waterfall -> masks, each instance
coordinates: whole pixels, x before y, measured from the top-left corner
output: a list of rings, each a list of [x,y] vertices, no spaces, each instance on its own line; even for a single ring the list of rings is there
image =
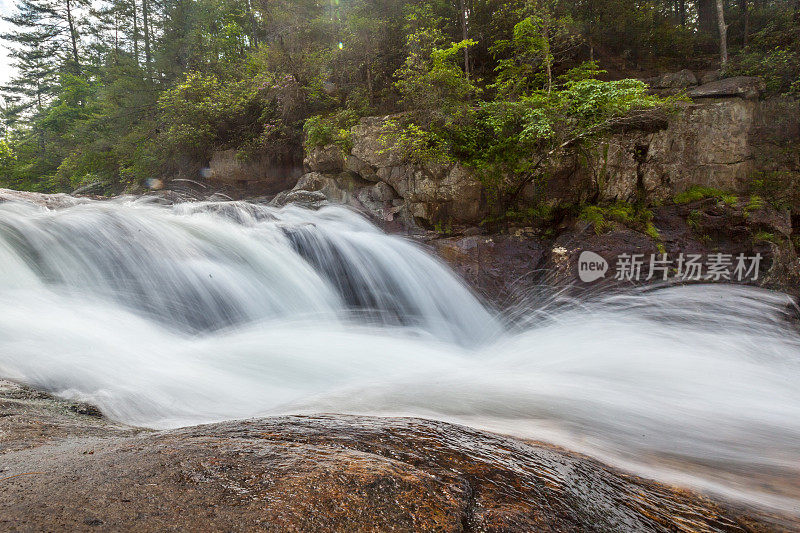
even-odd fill
[[[800,506],[800,340],[794,320],[786,315],[787,296],[753,288],[703,284],[602,297],[570,306],[551,306],[546,314],[532,308],[524,327],[512,327],[481,303],[446,266],[404,238],[386,235],[355,213],[339,206],[310,211],[292,206],[280,209],[246,203],[187,203],[164,207],[142,199],[125,198],[113,201],[83,201],[55,210],[20,202],[0,203],[0,376],[97,405],[110,419],[157,428],[274,414],[328,412],[428,417],[560,444],[646,475],[794,513]]]

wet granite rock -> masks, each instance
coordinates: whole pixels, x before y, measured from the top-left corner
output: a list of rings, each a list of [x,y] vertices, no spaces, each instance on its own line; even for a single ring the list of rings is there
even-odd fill
[[[531,234],[520,231],[510,234],[474,235],[475,228],[468,228],[463,236],[431,239],[429,243],[435,253],[447,262],[452,269],[485,299],[501,309],[507,309],[523,302],[541,281],[542,274],[541,270],[549,250],[545,243]]]
[[[617,259],[623,254],[642,254],[647,262],[651,254],[666,253],[673,261],[681,254],[701,254],[705,259],[709,254],[720,253],[750,257],[761,254],[760,275],[753,284],[797,296],[800,292],[800,260],[792,243],[793,234],[792,221],[788,211],[779,211],[764,201],[740,196],[733,206],[713,197],[684,204],[666,204],[652,208],[653,224],[660,236],[656,240],[642,228],[608,219],[609,229],[598,233],[592,224],[575,218],[567,219],[552,230],[553,237],[542,237],[541,228],[512,228],[508,233],[450,236],[426,235],[421,239],[479,294],[497,308],[508,311],[519,305],[536,308],[551,295],[567,290],[576,292],[618,289],[662,281],[657,276],[650,280],[645,279],[649,271],[649,263],[644,266],[640,280],[615,280]],[[579,280],[578,261],[584,250],[598,254],[608,262],[609,269],[603,278],[587,284]]]
[[[14,386],[0,391],[0,429],[28,441],[26,445],[0,447],[0,529],[21,531],[106,530],[162,531],[167,530],[217,531],[521,531],[789,531],[793,525],[790,519],[755,515],[735,507],[617,471],[591,459],[549,445],[525,441],[447,423],[407,418],[384,418],[335,415],[278,417],[231,422],[160,432],[125,429],[96,418],[81,416],[41,399],[9,401]],[[40,440],[25,425],[42,418],[62,430]]]
[[[62,193],[54,194],[50,194],[4,189],[0,188],[0,203],[9,202],[22,202],[34,204],[38,206],[50,209],[56,209],[73,206],[86,201],[80,198],[75,197]]]

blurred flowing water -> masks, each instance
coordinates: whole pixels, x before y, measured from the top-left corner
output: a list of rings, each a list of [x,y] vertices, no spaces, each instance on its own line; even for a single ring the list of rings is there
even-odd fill
[[[651,477],[800,515],[800,336],[785,312],[789,297],[752,288],[700,285],[609,296],[562,307],[544,301],[513,327],[482,304],[446,267],[410,241],[384,234],[349,209],[330,207],[314,212],[294,207],[279,209],[244,203],[187,203],[164,207],[138,198],[108,202],[74,201],[74,205],[52,210],[24,203],[0,203],[0,376],[97,405],[110,418],[132,424],[161,428],[272,414],[325,412],[423,416],[560,444]]]

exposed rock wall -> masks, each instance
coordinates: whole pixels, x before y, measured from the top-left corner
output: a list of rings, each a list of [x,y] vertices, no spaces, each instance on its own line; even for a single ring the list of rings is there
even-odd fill
[[[397,217],[410,224],[432,225],[436,223],[478,223],[487,211],[481,183],[464,165],[432,163],[416,164],[404,160],[394,151],[384,149],[379,139],[383,124],[390,117],[366,117],[352,129],[353,148],[345,155],[338,147],[330,146],[314,149],[307,154],[304,164],[308,172],[298,183],[296,190],[302,189],[322,192],[328,200],[347,203],[365,209],[380,220],[392,221]],[[278,199],[278,203],[285,201],[285,197]]]
[[[214,152],[210,161],[206,176],[211,184],[218,185],[231,185],[261,194],[274,194],[280,191],[293,186],[302,172],[300,165],[291,161],[279,161],[274,158],[263,156],[247,161],[238,158],[236,149]]]
[[[653,133],[636,132],[616,135],[599,144],[599,154],[590,171],[589,179],[595,181],[600,199],[629,201],[642,194],[647,201],[665,200],[698,184],[738,193],[746,193],[756,172],[791,167],[790,154],[780,154],[782,148],[800,140],[800,115],[797,102],[787,99],[756,100],[733,97],[720,99],[705,99],[686,105],[669,122],[667,128]]]
[[[746,193],[756,172],[793,168],[797,158],[790,148],[793,143],[800,143],[800,108],[797,101],[779,98],[764,100],[757,99],[764,83],[755,78],[732,78],[713,81],[689,90],[694,102],[685,104],[662,125],[614,134],[597,143],[582,157],[570,155],[551,162],[551,178],[542,190],[528,191],[527,200],[555,204],[568,204],[586,201],[614,202],[642,199],[648,202],[663,201],[698,184],[738,193]],[[416,164],[405,160],[396,152],[382,145],[379,139],[382,125],[390,117],[367,117],[352,129],[352,149],[346,154],[335,146],[313,149],[307,154],[304,164],[307,174],[294,189],[320,192],[317,198],[347,203],[363,209],[379,219],[396,220],[427,226],[454,224],[475,224],[489,214],[491,209],[479,179],[467,168],[459,164]],[[286,194],[279,201],[286,202]]]

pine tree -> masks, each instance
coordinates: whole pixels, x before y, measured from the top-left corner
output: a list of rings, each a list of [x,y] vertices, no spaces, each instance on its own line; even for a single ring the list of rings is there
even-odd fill
[[[52,97],[59,73],[68,73],[79,75],[81,71],[81,53],[79,11],[87,7],[87,0],[18,0],[17,13],[2,19],[16,27],[13,31],[0,35],[0,39],[10,44],[10,52],[17,75],[2,91],[7,101],[13,102],[14,113],[21,113],[35,106],[40,111]]]

